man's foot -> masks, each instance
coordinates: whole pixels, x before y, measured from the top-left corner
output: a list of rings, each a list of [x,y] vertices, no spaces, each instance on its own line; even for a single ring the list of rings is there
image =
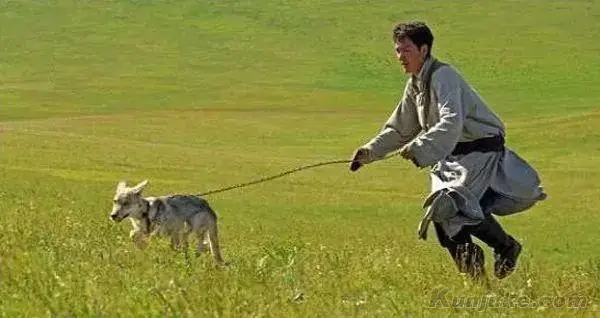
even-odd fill
[[[473,279],[477,280],[485,276],[484,263],[485,265],[483,250],[477,244],[471,243],[465,243],[457,245],[456,253],[454,259],[458,268],[459,272],[463,273],[467,273]]]
[[[517,264],[517,260],[520,254],[522,249],[522,245],[511,236],[509,236],[510,241],[511,241],[510,245],[500,252],[494,252],[495,256],[494,273],[497,278],[502,279],[510,275],[515,269]]]

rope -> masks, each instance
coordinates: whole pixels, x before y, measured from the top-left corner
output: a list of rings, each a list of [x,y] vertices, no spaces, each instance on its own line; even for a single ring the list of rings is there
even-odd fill
[[[262,178],[254,181],[248,182],[226,187],[220,189],[208,191],[197,195],[199,196],[203,196],[216,193],[222,192],[239,188],[268,181],[285,176],[286,175],[294,173],[299,171],[308,169],[320,166],[329,165],[335,164],[348,163],[352,162],[352,160],[337,160],[333,161],[322,162],[318,163],[304,166],[290,170],[284,172],[273,176],[267,177]]]
[[[321,162],[317,163],[303,166],[280,173],[276,175],[261,178],[253,181],[247,182],[225,187],[218,189],[196,194],[198,196],[204,196],[217,193],[223,192],[256,184],[268,181],[275,179],[294,173],[304,170],[321,166],[336,164],[343,164],[351,163],[353,160],[335,160],[331,161]],[[381,159],[384,160],[399,154],[399,151],[391,154]]]

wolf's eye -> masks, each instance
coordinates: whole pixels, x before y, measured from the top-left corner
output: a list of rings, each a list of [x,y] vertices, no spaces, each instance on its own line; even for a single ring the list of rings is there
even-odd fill
[[[119,203],[118,202],[118,200],[114,199],[113,202],[115,204]]]

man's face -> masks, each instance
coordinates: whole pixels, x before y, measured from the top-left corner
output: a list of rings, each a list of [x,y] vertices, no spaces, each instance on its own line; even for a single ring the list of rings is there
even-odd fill
[[[420,49],[415,45],[409,37],[405,37],[396,42],[395,45],[396,57],[401,64],[403,68],[405,73],[416,74],[419,72],[424,62],[428,50],[427,45],[422,45]]]

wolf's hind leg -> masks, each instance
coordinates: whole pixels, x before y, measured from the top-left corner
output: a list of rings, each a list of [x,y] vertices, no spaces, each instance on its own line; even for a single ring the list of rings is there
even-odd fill
[[[228,265],[223,259],[220,248],[219,241],[217,223],[216,219],[209,221],[208,227],[208,231],[207,236],[209,245],[214,262],[219,266],[226,266]]]

